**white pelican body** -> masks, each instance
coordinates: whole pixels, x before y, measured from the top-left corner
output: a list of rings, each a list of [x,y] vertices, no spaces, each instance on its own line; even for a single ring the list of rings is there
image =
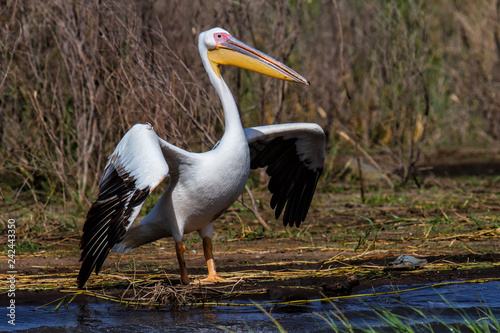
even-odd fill
[[[176,252],[179,263],[182,283],[187,284],[189,280],[184,260],[183,235],[194,231],[198,232],[203,241],[204,252],[208,268],[208,277],[201,282],[216,282],[223,281],[216,273],[212,252],[211,239],[215,219],[232,205],[244,189],[251,168],[267,167],[267,172],[271,177],[269,189],[273,193],[271,204],[277,219],[285,208],[284,224],[299,226],[306,216],[318,180],[323,168],[325,138],[322,130],[317,124],[286,124],[243,128],[234,98],[219,72],[219,65],[234,65],[282,79],[308,84],[307,80],[281,63],[237,40],[223,29],[215,28],[200,34],[199,41],[200,55],[211,81],[221,100],[225,117],[225,132],[218,144],[211,151],[200,153],[188,152],[170,144],[157,136],[149,124],[135,124],[124,136],[110,157],[101,180],[99,197],[88,212],[81,243],[83,264],[78,277],[78,286],[82,289],[94,268],[97,275],[111,248],[123,252],[164,237],[172,236],[176,243]],[[130,228],[148,194],[168,175],[169,185],[151,212],[135,227]]]
[[[120,250],[127,250],[163,237],[172,236],[176,242],[182,241],[182,235],[196,231],[200,231],[200,237],[211,236],[214,219],[231,206],[242,192],[248,178],[250,167],[250,159],[248,145],[245,138],[246,149],[234,150],[236,141],[232,142],[228,140],[221,141],[216,149],[202,153],[183,152],[182,158],[184,163],[180,165],[177,170],[170,169],[170,181],[169,186],[153,209],[140,223],[137,227],[131,229],[126,233],[123,241],[116,248]],[[144,131],[152,131],[149,125],[141,124],[139,130]],[[228,151],[235,151],[234,155],[225,153]],[[151,237],[145,237],[149,233]]]

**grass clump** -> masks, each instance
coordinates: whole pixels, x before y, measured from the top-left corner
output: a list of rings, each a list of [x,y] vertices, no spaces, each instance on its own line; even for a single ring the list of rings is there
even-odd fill
[[[329,303],[334,309],[326,313],[315,312],[314,314],[320,319],[317,329],[329,328],[333,332],[339,333],[344,332],[360,332],[367,333],[396,332],[412,333],[419,332],[443,332],[441,331],[483,333],[500,332],[500,323],[493,311],[481,302],[482,306],[473,308],[466,311],[456,306],[442,296],[441,297],[448,305],[450,311],[454,312],[454,315],[447,314],[442,316],[430,313],[424,310],[413,307],[407,307],[402,303],[405,308],[398,313],[394,313],[394,310],[389,308],[368,306],[371,314],[375,314],[376,319],[373,318],[367,319],[367,312],[361,313],[354,318],[350,315],[348,318],[337,305],[330,300]],[[280,332],[286,332],[282,325],[273,318],[263,307],[256,304],[261,311],[271,318]]]

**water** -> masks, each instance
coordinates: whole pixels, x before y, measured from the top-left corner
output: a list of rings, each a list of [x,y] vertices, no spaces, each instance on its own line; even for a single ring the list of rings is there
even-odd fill
[[[79,302],[54,311],[54,306],[46,306],[35,310],[36,306],[16,306],[16,331],[52,332],[222,332],[221,328],[236,332],[275,332],[279,330],[266,314],[255,306],[220,306],[207,308],[187,307],[176,310],[165,309],[157,310],[138,309],[132,310],[119,305],[106,302],[84,303]],[[447,323],[461,323],[464,319],[456,310],[462,310],[472,318],[477,319],[485,316],[478,314],[477,309],[485,306],[490,309],[496,318],[500,318],[500,282],[495,281],[481,284],[457,284],[435,288],[429,288],[395,294],[336,300],[332,302],[352,325],[358,327],[373,327],[382,331],[387,327],[374,311],[373,307],[389,309],[393,313],[401,315],[410,320],[409,325],[413,325],[418,330],[420,325],[427,321],[434,322],[433,326],[439,330],[440,325],[434,316]],[[317,315],[332,319],[340,327],[344,327],[332,313],[338,313],[330,302],[313,302],[302,305],[276,305],[263,307],[289,332],[304,332],[333,331],[328,323]],[[383,286],[375,289],[376,293],[420,287],[426,285],[413,285],[411,286]],[[12,331],[13,326],[7,325],[5,319],[0,327],[0,331]],[[424,312],[425,320],[411,308],[416,308]],[[362,291],[361,294],[372,291]]]

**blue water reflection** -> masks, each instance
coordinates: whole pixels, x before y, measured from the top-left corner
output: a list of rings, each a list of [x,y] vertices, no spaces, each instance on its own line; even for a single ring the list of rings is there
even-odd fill
[[[8,325],[2,327],[1,331],[11,332],[13,327],[18,331],[55,332],[219,332],[223,329],[235,332],[276,332],[277,328],[267,315],[255,306],[221,306],[204,308],[188,307],[177,310],[164,309],[156,310],[140,309],[132,310],[119,305],[103,302],[71,304],[54,311],[54,307],[18,306],[16,310],[16,327]],[[340,328],[345,327],[332,313],[338,313],[335,306],[353,326],[378,328],[384,331],[385,325],[373,310],[373,307],[389,309],[393,313],[401,315],[408,319],[409,323],[417,328],[422,319],[412,308],[416,308],[423,312],[427,320],[435,323],[435,327],[440,328],[435,316],[447,323],[460,323],[464,319],[456,310],[460,309],[476,320],[481,316],[476,310],[484,305],[492,311],[495,317],[500,318],[500,281],[478,284],[457,284],[435,288],[428,288],[394,294],[337,300],[333,301],[333,305],[329,302],[314,302],[303,305],[267,305],[263,307],[289,332],[311,332],[332,331],[330,326],[320,315],[334,322]],[[376,293],[421,287],[417,285],[410,286],[385,286],[374,289]],[[361,294],[369,292],[365,290]]]

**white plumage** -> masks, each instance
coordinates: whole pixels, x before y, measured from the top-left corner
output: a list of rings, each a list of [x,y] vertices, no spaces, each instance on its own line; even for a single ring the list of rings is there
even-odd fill
[[[208,268],[208,278],[201,281],[208,282],[224,281],[216,273],[212,251],[211,238],[215,219],[232,205],[244,189],[251,168],[267,167],[267,172],[270,176],[269,189],[272,193],[271,204],[277,219],[284,210],[283,225],[299,225],[306,217],[324,162],[325,138],[323,130],[316,124],[302,123],[261,126],[243,129],[236,104],[228,87],[220,75],[219,65],[234,65],[286,80],[308,84],[307,80],[283,64],[237,40],[223,29],[214,28],[199,35],[200,55],[211,81],[221,100],[225,117],[225,133],[214,149],[203,153],[188,152],[170,144],[157,136],[150,124],[136,124],[124,136],[109,159],[101,180],[99,196],[90,209],[84,226],[81,244],[83,264],[78,277],[79,288],[83,287],[94,268],[97,275],[111,248],[123,252],[164,237],[172,236],[176,243],[176,252],[179,263],[182,283],[190,283],[184,261],[183,235],[194,231],[198,232],[203,241],[204,252]],[[168,177],[168,187],[150,213],[135,227],[131,227],[144,201],[154,188]]]

